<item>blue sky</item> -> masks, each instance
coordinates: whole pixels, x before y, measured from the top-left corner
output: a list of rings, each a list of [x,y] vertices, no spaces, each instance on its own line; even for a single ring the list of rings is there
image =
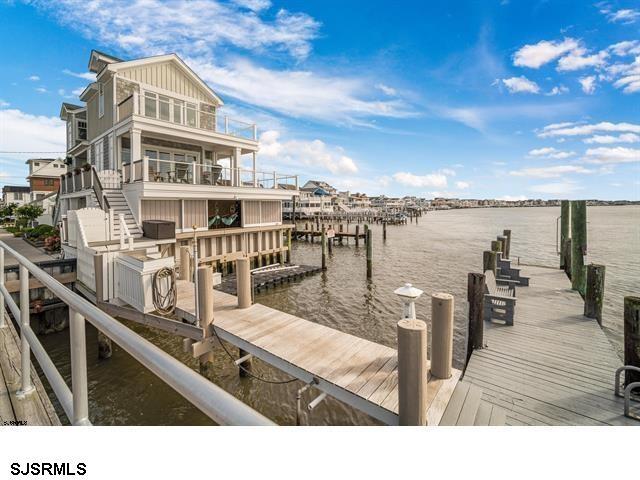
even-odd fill
[[[258,123],[261,137],[260,168],[324,179],[342,189],[387,195],[450,196],[465,198],[571,198],[640,199],[640,1],[588,2],[584,1],[364,2],[255,0],[167,2],[149,0],[121,3],[110,0],[0,3],[0,152],[64,150],[64,128],[57,118],[61,101],[78,102],[77,94],[92,77],[85,71],[92,47],[126,59],[176,51],[225,101],[228,115]],[[26,157],[48,155],[0,153],[0,184],[24,184]]]

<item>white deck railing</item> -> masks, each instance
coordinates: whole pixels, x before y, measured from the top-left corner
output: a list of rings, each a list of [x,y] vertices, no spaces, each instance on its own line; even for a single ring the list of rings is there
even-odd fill
[[[271,421],[216,385],[210,382],[179,361],[137,334],[62,284],[5,243],[0,241],[0,328],[5,328],[5,304],[19,324],[21,340],[21,387],[17,395],[22,396],[33,394],[34,389],[31,378],[31,353],[33,353],[65,413],[73,425],[90,425],[88,394],[86,348],[85,320],[89,322],[204,413],[220,425],[275,425]],[[69,307],[69,319],[71,362],[71,389],[67,384],[30,326],[29,299],[29,273],[34,277]],[[20,295],[20,309],[4,286],[4,265],[5,251],[12,255],[19,263]]]
[[[250,169],[224,167],[216,164],[205,164],[196,162],[153,159],[146,156],[129,164],[123,164],[122,178],[125,183],[140,182],[157,182],[173,184],[184,184],[256,188],[275,189],[298,189],[298,177],[294,175],[287,175],[274,172],[263,172]]]
[[[257,141],[257,125],[234,119],[224,115],[220,115],[213,105],[204,104],[196,100],[190,101],[172,97],[151,89],[143,89],[140,93],[136,92],[119,103],[116,111],[117,121],[121,121],[133,115],[138,115],[178,125],[205,130]],[[201,104],[207,108],[200,108]]]

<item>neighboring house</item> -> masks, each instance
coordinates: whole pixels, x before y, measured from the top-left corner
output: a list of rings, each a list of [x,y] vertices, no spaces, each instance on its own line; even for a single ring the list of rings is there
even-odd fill
[[[57,198],[58,192],[51,192],[43,197],[29,202],[30,205],[35,205],[43,207],[43,214],[34,220],[34,226],[44,224],[49,225],[53,225],[53,216],[55,208],[57,202]]]
[[[259,171],[256,166],[259,147],[256,125],[234,120],[223,115],[223,100],[174,53],[127,61],[93,50],[89,60],[89,71],[96,73],[96,81],[88,85],[80,96],[83,105],[62,104],[60,116],[67,124],[67,163],[70,168],[63,178],[54,220],[62,224],[63,247],[69,256],[77,254],[73,238],[66,238],[67,222],[84,214],[72,214],[85,207],[94,207],[104,211],[107,241],[126,237],[149,243],[142,230],[144,220],[160,220],[174,222],[177,239],[170,244],[169,253],[176,257],[179,247],[188,243],[197,231],[202,256],[209,262],[228,261],[243,255],[259,260],[283,251],[283,232],[290,227],[282,223],[282,202],[298,194],[297,176]],[[94,235],[85,229],[87,236]]]
[[[312,186],[300,188],[299,195],[295,197],[296,205],[296,218],[301,217],[312,217],[321,214],[329,214],[333,212],[334,208],[331,194],[325,190],[319,187]],[[291,200],[283,202],[283,212],[289,216],[293,213]]]
[[[323,190],[333,197],[338,194],[337,189],[332,186],[326,182],[322,181],[314,180],[309,180],[302,186],[301,190],[306,190],[310,191],[313,189],[319,188]]]
[[[13,203],[17,205],[17,206],[21,206],[29,202],[30,187],[26,186],[11,186],[5,185],[2,190],[2,198],[3,204],[7,205]]]
[[[41,200],[46,196],[53,192],[57,192],[59,188],[61,175],[66,172],[66,167],[62,159],[43,159],[36,158],[25,161],[29,168],[29,175],[27,176],[30,186],[30,194],[29,201]]]

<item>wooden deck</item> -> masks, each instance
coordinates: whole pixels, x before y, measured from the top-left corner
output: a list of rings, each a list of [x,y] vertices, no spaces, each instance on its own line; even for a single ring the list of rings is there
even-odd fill
[[[6,317],[7,328],[0,328],[0,425],[15,425],[38,426],[60,425],[60,421],[48,396],[32,364],[31,373],[32,382],[35,390],[22,399],[17,398],[16,393],[20,387],[20,339],[10,319]]]
[[[516,288],[517,301],[514,326],[508,326],[485,322],[484,342],[488,347],[473,352],[463,380],[482,388],[482,400],[503,408],[507,413],[506,424],[513,425],[640,425],[637,421],[623,417],[623,400],[614,396],[614,372],[621,362],[596,320],[583,317],[583,302],[579,294],[570,289],[570,282],[564,273],[558,269],[538,267],[523,267],[523,272],[530,277],[530,286]]]
[[[394,349],[258,304],[242,310],[237,309],[237,298],[214,289],[214,324],[220,337],[245,351],[306,383],[316,380],[318,389],[389,425],[398,425],[397,366],[397,353]],[[428,421],[430,425],[438,425],[461,374],[460,370],[454,370],[451,378],[446,380],[428,379]],[[189,321],[194,321],[194,284],[184,281],[178,281],[177,315]]]

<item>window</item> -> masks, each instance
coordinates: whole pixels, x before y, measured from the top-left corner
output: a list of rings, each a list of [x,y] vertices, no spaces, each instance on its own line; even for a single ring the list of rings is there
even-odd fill
[[[170,121],[170,101],[168,97],[160,95],[159,97],[159,119],[166,121]]]
[[[23,193],[21,192],[15,192],[14,195],[15,200],[23,200]]]
[[[39,194],[36,194],[35,200],[42,200],[44,198],[45,194],[37,193]]]
[[[191,127],[196,127],[196,105],[191,103],[187,103],[186,106],[186,124]]]
[[[104,116],[104,88],[102,83],[99,83],[98,86],[99,97],[98,100],[98,115],[100,119]]]
[[[173,120],[175,123],[182,124],[183,122],[183,114],[184,102],[179,100],[174,99],[173,102]]]
[[[53,164],[53,168],[57,168],[60,166],[57,164]]]
[[[77,123],[78,134],[78,138],[81,140],[87,140],[87,122],[85,121],[79,120]]]
[[[46,186],[53,186],[54,184],[54,180],[52,179],[44,179],[43,181],[43,185]]]
[[[40,163],[38,162],[34,162],[33,165],[35,167],[39,167],[40,165]]]
[[[145,97],[144,101],[145,109],[145,116],[153,118],[157,118],[157,95],[153,93],[149,92],[145,92]]]

